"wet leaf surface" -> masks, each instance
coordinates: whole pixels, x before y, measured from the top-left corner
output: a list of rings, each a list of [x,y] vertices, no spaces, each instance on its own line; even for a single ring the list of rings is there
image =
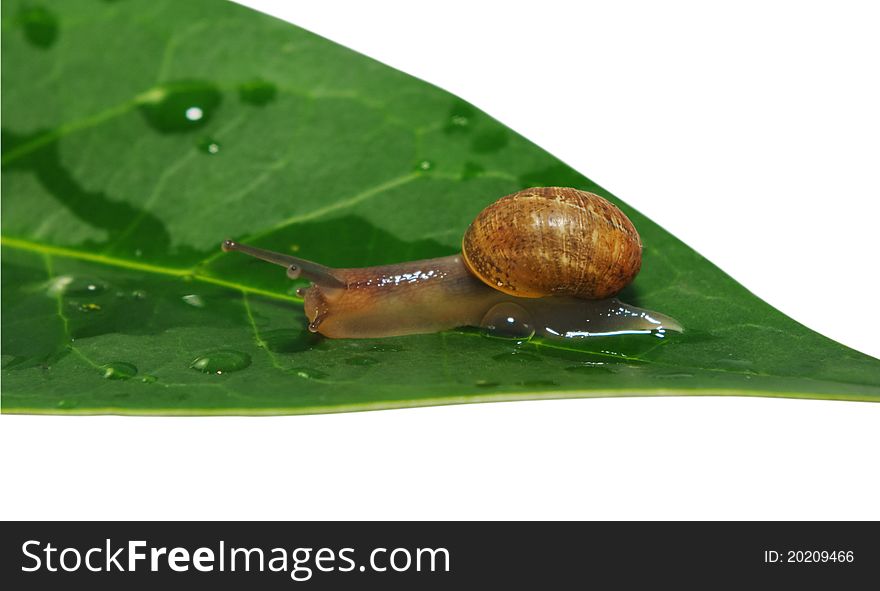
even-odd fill
[[[690,248],[577,172],[456,97],[290,25],[220,0],[33,3],[11,0],[3,3],[2,349],[3,412],[179,414],[255,414],[324,412],[512,399],[632,395],[717,394],[880,400],[880,362],[819,336],[763,303]],[[327,341],[308,332],[296,288],[277,267],[218,250],[226,237],[348,268],[456,253],[464,228],[479,210],[502,195],[534,185],[575,186],[610,198],[632,218],[645,244],[643,271],[620,299],[677,317],[688,329],[682,335],[607,337],[576,341],[515,341],[485,338],[477,330],[385,339]]]

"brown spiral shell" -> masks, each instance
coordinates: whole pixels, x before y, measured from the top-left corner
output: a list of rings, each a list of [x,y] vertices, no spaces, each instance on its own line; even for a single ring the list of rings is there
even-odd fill
[[[634,279],[641,266],[641,241],[635,228],[625,214],[607,200],[595,194],[571,188],[557,187],[536,187],[522,190],[501,198],[479,213],[465,233],[462,244],[463,259],[470,271],[489,286],[514,296],[535,298],[553,295],[565,295],[594,299],[610,297],[620,291]]]

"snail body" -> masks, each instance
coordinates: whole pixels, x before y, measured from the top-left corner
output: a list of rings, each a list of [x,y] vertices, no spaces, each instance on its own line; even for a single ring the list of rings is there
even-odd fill
[[[632,281],[641,265],[641,244],[635,228],[622,212],[602,197],[574,189],[552,187],[527,189],[502,198],[482,211],[464,234],[462,254],[373,267],[334,269],[306,260],[230,241],[223,242],[223,251],[238,251],[286,267],[289,278],[307,277],[313,284],[297,292],[302,296],[310,330],[331,338],[366,338],[437,332],[463,326],[477,326],[501,335],[527,338],[535,334],[551,337],[579,337],[626,332],[682,330],[673,318],[621,303],[611,297]]]

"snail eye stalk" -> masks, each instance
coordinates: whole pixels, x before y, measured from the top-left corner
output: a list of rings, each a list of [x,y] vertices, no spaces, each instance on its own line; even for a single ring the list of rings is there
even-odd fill
[[[338,288],[345,288],[345,283],[336,276],[332,268],[307,260],[243,244],[230,240],[225,240],[221,246],[223,252],[237,251],[286,268],[288,277],[292,279],[303,277],[310,280],[319,285]]]

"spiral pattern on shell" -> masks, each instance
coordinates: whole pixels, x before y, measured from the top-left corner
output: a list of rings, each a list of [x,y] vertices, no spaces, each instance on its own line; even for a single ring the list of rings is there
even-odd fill
[[[536,187],[522,190],[501,198],[480,212],[465,233],[462,243],[463,258],[470,271],[489,286],[514,296],[525,297],[543,297],[553,295],[567,295],[591,299],[610,297],[620,291],[634,279],[641,266],[641,242],[635,227],[622,211],[605,199],[595,194],[571,188],[557,187]]]

